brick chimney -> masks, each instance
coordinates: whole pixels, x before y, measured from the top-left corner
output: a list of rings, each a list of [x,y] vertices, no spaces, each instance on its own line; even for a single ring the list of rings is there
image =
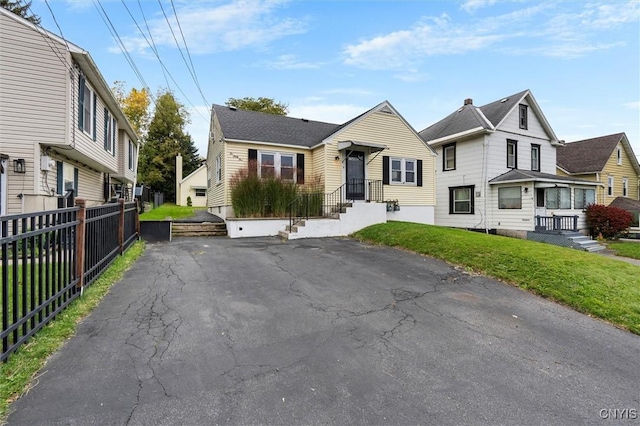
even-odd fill
[[[473,105],[473,101],[472,98],[468,98],[464,100],[464,105]]]

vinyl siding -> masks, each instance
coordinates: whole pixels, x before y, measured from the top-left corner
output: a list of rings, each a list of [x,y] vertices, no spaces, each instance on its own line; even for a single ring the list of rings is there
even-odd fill
[[[541,139],[548,140],[549,136],[544,129],[539,119],[526,99],[519,103],[528,106],[528,129],[519,129],[519,106],[517,105],[513,110],[503,121],[499,127],[502,131],[510,133],[514,135],[521,135]]]
[[[605,165],[601,174],[601,179],[605,186],[604,191],[604,204],[609,205],[616,197],[623,196],[623,178],[628,178],[628,197],[634,199],[638,200],[638,176],[630,161],[629,154],[621,142],[613,151],[612,154]],[[607,196],[607,176],[614,176],[614,187],[613,196]],[[622,150],[622,165],[617,165],[617,149],[619,146]]]
[[[490,187],[491,200],[495,200],[491,221],[488,228],[514,230],[528,230],[533,231],[535,227],[535,207],[534,200],[535,192],[532,188],[531,183],[522,183],[518,184],[508,184]],[[522,205],[521,209],[499,209],[498,196],[499,192],[499,188],[510,187],[519,186],[521,190],[521,199]],[[528,187],[528,192],[524,192],[524,187]]]
[[[42,35],[6,16],[0,14],[0,153],[9,155],[7,176],[7,214],[22,213],[22,201],[17,195],[22,194],[29,198],[36,197],[44,193],[39,184],[40,166],[40,152],[39,143],[64,142],[66,133],[66,95],[68,88],[68,72],[64,64],[52,51],[57,51],[61,57],[71,62],[64,46],[50,39],[48,45]],[[26,174],[13,173],[13,160],[19,158],[26,159]]]
[[[207,198],[205,197],[196,197],[195,190],[191,186],[203,187],[207,187],[207,167],[201,167],[181,182],[181,198],[179,206],[187,206],[187,197],[191,197],[193,207],[194,206],[201,207],[205,207]]]
[[[350,140],[383,144],[389,148],[378,154],[370,154],[367,149],[365,157],[365,175],[367,179],[382,180],[382,168],[383,156],[423,160],[423,186],[419,187],[414,185],[384,185],[384,199],[397,199],[400,205],[425,206],[432,206],[435,202],[435,157],[430,150],[419,137],[405,123],[398,115],[381,112],[374,112],[352,124],[332,137],[326,145],[326,191],[330,192],[344,183],[345,163],[335,161],[336,156],[344,157],[337,149],[338,142]]]
[[[228,185],[228,179],[226,171],[226,166],[225,145],[222,132],[218,120],[212,112],[210,127],[207,157],[207,179],[210,183],[207,190],[207,207],[211,208],[225,205],[225,200],[226,188]],[[216,158],[221,152],[221,172],[222,178],[220,183],[216,183]]]
[[[313,180],[318,178],[324,187],[324,192],[327,192],[329,188],[326,183],[326,169],[325,150],[325,146],[321,145],[312,151],[312,164],[313,176],[310,178]],[[333,160],[335,162],[335,155]]]

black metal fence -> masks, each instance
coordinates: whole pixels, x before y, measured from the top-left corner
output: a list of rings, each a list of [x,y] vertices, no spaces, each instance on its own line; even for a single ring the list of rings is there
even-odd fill
[[[350,179],[350,181],[342,185],[331,193],[308,193],[302,194],[295,199],[288,205],[287,210],[290,228],[301,221],[313,217],[331,217],[338,213],[342,213],[348,203],[358,200],[362,200],[368,202],[382,202],[384,197],[383,190],[383,184],[381,180],[356,179]]]
[[[84,200],[78,199],[76,207],[40,212],[0,217],[0,275],[2,279],[0,290],[0,306],[2,351],[0,355],[0,361],[4,361],[34,334],[50,321],[73,300],[80,295],[83,287],[91,284],[115,258],[134,242],[139,234],[139,225],[136,202],[111,204],[97,207],[85,208]]]

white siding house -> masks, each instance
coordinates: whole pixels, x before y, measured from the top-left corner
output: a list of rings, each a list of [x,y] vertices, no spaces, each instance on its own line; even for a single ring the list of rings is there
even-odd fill
[[[556,136],[530,91],[526,90],[480,107],[474,106],[471,99],[466,99],[463,106],[445,118],[420,132],[421,137],[435,149],[440,157],[436,167],[437,197],[435,213],[435,224],[445,226],[483,230],[524,237],[527,231],[546,230],[558,227],[569,230],[585,230],[583,198],[595,192],[596,184],[580,179],[556,176],[556,148],[563,145]]]
[[[89,205],[99,204],[119,196],[130,197],[137,173],[138,139],[89,53],[76,45],[57,36],[0,7],[0,159],[0,214],[5,215],[52,209],[58,207],[59,199],[69,190],[73,190],[74,196],[87,199]]]

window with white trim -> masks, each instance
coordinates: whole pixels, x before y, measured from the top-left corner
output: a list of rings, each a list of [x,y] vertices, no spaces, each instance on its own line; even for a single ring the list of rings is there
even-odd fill
[[[591,204],[595,204],[595,189],[587,189],[575,188],[574,191],[574,209],[584,209]]]
[[[621,147],[617,147],[617,165],[622,165],[622,149]]]
[[[115,156],[116,137],[117,131],[117,124],[115,119],[109,112],[105,107],[104,112],[104,123],[105,127],[104,136],[104,149]]]
[[[443,149],[443,171],[456,170],[456,144],[452,143],[444,146]]]
[[[85,78],[81,76],[79,81],[80,87],[79,86],[78,107],[79,108],[78,115],[78,127],[93,138],[95,139],[95,126],[96,104],[96,94],[88,85]]]
[[[622,179],[623,189],[623,196],[626,197],[628,196],[628,178],[624,178]]]
[[[528,129],[528,106],[520,103],[519,108],[519,128],[522,129]]]
[[[196,198],[197,197],[205,197],[206,195],[206,189],[204,188],[194,188]]]
[[[215,180],[216,184],[217,184],[221,183],[222,179],[222,169],[221,171],[222,166],[222,162],[221,155],[223,154],[219,154],[216,158],[215,173]]]
[[[399,184],[416,185],[416,159],[396,158],[390,158],[390,177],[389,182],[392,184]]]
[[[296,158],[295,154],[276,152],[268,152],[258,151],[258,172],[260,178],[267,178],[274,177],[286,180],[295,181],[296,175]]]
[[[462,187],[450,187],[449,190],[450,194],[449,195],[450,200],[449,209],[449,214],[474,214],[474,201],[473,196],[474,186],[466,186]]]
[[[128,166],[129,170],[134,170],[134,162],[135,152],[133,143],[129,139],[128,146]]]
[[[522,191],[520,186],[515,186],[513,187],[502,187],[498,189],[498,193],[499,209],[522,209]]]
[[[570,188],[557,187],[559,188],[549,188],[545,190],[546,207],[549,209],[571,209]]]
[[[531,170],[534,171],[540,171],[540,145],[535,144],[531,144]]]
[[[609,196],[613,196],[614,192],[614,177],[612,176],[608,176],[607,183],[607,195]]]
[[[516,169],[517,169],[517,141],[513,140],[507,139],[507,168]]]

